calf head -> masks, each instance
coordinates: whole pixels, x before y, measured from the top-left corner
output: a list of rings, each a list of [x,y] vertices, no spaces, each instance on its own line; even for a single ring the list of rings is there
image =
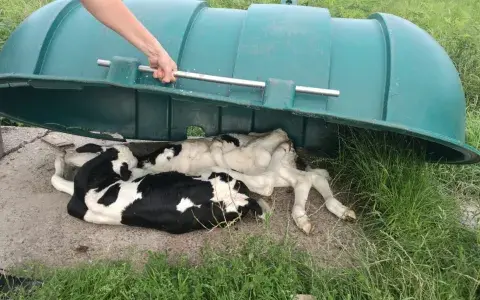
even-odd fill
[[[77,153],[98,153],[106,159],[111,160],[112,168],[115,173],[119,175],[122,180],[128,180],[132,174],[131,169],[137,167],[138,160],[133,154],[131,150],[125,145],[116,145],[109,147],[101,146],[93,143],[89,143],[75,149]]]
[[[204,180],[210,181],[214,191],[211,201],[220,203],[226,213],[236,215],[236,214],[245,215],[250,211],[259,218],[264,219],[266,213],[270,211],[268,206],[263,199],[254,199],[249,196],[250,192],[247,186],[242,181],[235,179],[227,173],[221,172],[212,172],[202,176]]]
[[[109,147],[102,146],[91,143],[89,143],[75,149],[77,153],[91,153],[100,154],[104,160],[108,160],[114,173],[118,174],[122,180],[126,181],[130,178],[132,174],[131,169],[137,167],[138,160],[133,154],[131,150],[125,145],[116,145]]]
[[[116,159],[112,160],[112,165],[113,171],[119,175],[122,180],[128,180],[132,173],[131,168],[137,167],[138,160],[127,146],[121,145],[117,145],[110,148],[105,151],[111,151],[114,149],[118,151],[116,154]]]

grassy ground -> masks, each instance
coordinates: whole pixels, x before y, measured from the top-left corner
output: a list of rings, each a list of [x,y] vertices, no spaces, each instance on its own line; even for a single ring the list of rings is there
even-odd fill
[[[126,262],[106,263],[100,262],[78,269],[51,270],[41,269],[36,272],[48,281],[45,286],[29,297],[33,299],[138,299],[149,298],[172,299],[289,299],[295,293],[312,293],[319,299],[479,299],[480,261],[479,232],[469,230],[459,224],[460,212],[459,203],[480,203],[480,166],[450,166],[426,165],[408,146],[400,147],[393,137],[368,134],[356,134],[347,140],[342,140],[340,159],[328,162],[338,187],[350,191],[356,204],[365,237],[354,252],[359,266],[351,269],[319,269],[308,255],[296,250],[286,241],[282,246],[266,240],[253,239],[245,242],[242,248],[220,253],[205,252],[205,263],[199,266],[184,264],[168,265],[162,256],[154,254],[144,270],[135,270]],[[410,20],[427,30],[445,47],[460,72],[466,93],[468,106],[467,139],[473,146],[480,147],[480,11],[480,0],[333,0],[315,1],[299,1],[304,5],[316,5],[329,8],[333,16],[363,18],[376,11],[392,13]],[[0,0],[0,41],[4,40],[15,24],[44,2],[36,1]],[[251,1],[235,0],[210,0],[212,6],[246,8]],[[23,298],[29,295],[19,293],[14,298]]]

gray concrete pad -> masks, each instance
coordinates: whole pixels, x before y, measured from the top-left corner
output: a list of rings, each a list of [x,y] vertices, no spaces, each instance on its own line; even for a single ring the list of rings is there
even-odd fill
[[[33,141],[34,140],[43,136],[47,133],[47,129],[35,128],[27,128],[29,127],[22,128],[10,126],[2,126],[1,128],[4,147],[4,153],[7,154],[17,150],[25,144]]]
[[[316,256],[321,263],[330,266],[344,265],[349,262],[349,252],[353,249],[355,233],[358,229],[355,224],[347,223],[339,220],[325,209],[323,199],[315,190],[310,193],[307,212],[311,215],[315,231],[309,236],[304,235],[295,225],[290,215],[293,199],[293,192],[288,189],[277,189],[269,201],[275,210],[268,226],[250,217],[229,229],[216,229],[212,231],[202,231],[181,235],[174,235],[154,230],[121,226],[96,225],[84,222],[67,215],[66,208],[69,196],[55,190],[49,180],[54,171],[54,159],[57,151],[38,137],[46,134],[74,142],[76,146],[92,141],[101,144],[113,143],[64,134],[20,128],[7,128],[4,132],[4,139],[9,148],[22,146],[17,150],[0,159],[0,267],[8,267],[29,262],[38,262],[52,266],[64,266],[101,259],[130,259],[137,263],[144,261],[146,250],[166,251],[176,256],[184,254],[194,261],[198,261],[200,249],[205,243],[223,248],[224,242],[234,243],[247,234],[270,235],[281,240],[285,236]]]

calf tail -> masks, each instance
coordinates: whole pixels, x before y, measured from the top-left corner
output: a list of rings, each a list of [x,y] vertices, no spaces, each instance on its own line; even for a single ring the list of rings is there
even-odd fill
[[[271,208],[268,204],[264,199],[261,198],[257,200],[257,201],[262,211],[262,213],[259,217],[262,219],[265,219],[266,214],[268,214],[272,213],[272,209]]]
[[[58,155],[55,160],[55,172],[53,176],[51,178],[51,183],[55,189],[59,190],[58,191],[66,193],[72,196],[74,192],[74,186],[73,181],[69,181],[65,179],[64,178],[65,162],[64,157],[65,153],[61,153],[63,154]]]

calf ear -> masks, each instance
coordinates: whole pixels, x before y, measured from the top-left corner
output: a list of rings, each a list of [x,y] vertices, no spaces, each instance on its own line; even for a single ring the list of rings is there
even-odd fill
[[[180,144],[175,144],[170,147],[169,148],[173,150],[174,154],[174,156],[178,156],[182,150],[182,145]]]
[[[103,157],[107,157],[112,160],[114,160],[118,159],[118,155],[119,151],[117,149],[113,148],[109,148],[100,154]]]
[[[132,173],[128,168],[128,164],[124,162],[120,168],[120,176],[123,181],[127,181],[131,177]]]
[[[84,145],[77,148],[76,151],[78,153],[102,153],[103,151],[102,147],[99,145],[91,143],[88,143]]]

